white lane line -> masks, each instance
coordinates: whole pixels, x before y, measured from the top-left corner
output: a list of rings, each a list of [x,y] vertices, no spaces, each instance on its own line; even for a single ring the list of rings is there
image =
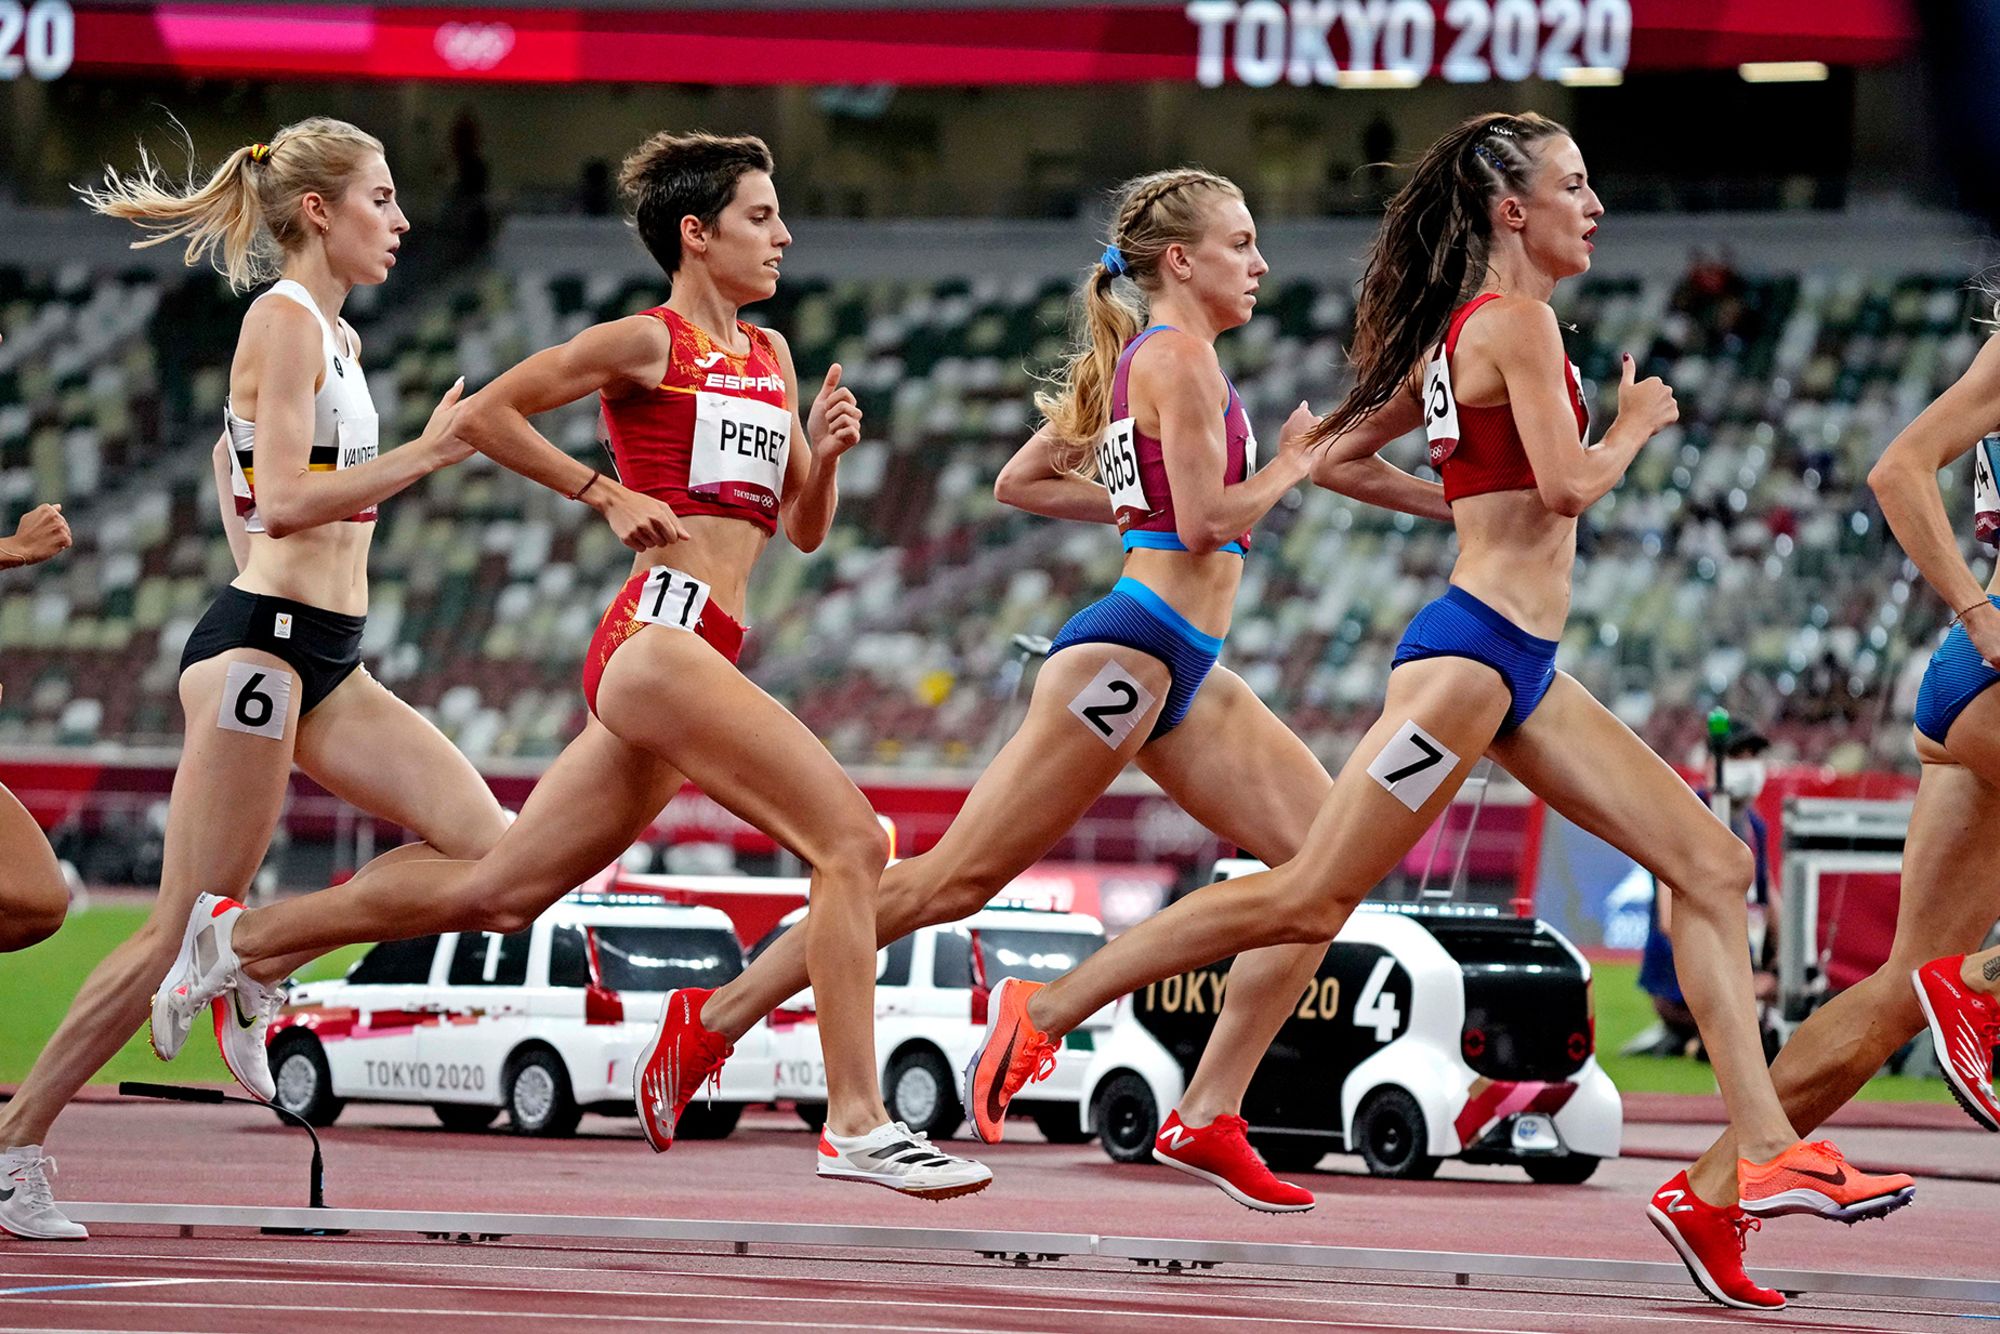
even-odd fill
[[[9,1288],[0,1288],[0,1297],[14,1297],[51,1292],[162,1286],[204,1282],[201,1278],[173,1277],[136,1279],[112,1278],[100,1281],[43,1283],[38,1285]],[[44,1276],[39,1275],[23,1275],[16,1278],[75,1278],[80,1276],[72,1275]]]

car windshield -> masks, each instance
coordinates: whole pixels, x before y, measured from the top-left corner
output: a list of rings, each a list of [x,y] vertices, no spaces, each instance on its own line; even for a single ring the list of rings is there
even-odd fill
[[[980,928],[973,932],[979,943],[987,984],[991,986],[1007,976],[1036,981],[1050,981],[1073,968],[1103,945],[1103,937],[1094,934],[1016,929]]]
[[[614,991],[663,991],[685,987],[715,987],[739,975],[744,964],[740,946],[733,934],[725,929],[618,926],[593,927],[603,985]]]

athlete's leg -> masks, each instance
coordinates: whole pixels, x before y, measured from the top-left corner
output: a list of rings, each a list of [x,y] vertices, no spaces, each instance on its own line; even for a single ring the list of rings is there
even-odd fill
[[[1680,983],[1707,1047],[1726,1106],[1747,1157],[1764,1162],[1796,1142],[1767,1072],[1754,1006],[1745,897],[1755,869],[1750,849],[1714,817],[1675,772],[1572,678],[1561,673],[1547,696],[1521,728],[1492,746],[1495,760],[1563,816],[1621,850],[1655,875],[1673,893],[1672,934]]]
[[[1199,890],[1112,941],[1073,970],[1032,994],[1027,1019],[1050,1037],[1066,1033],[1105,1004],[1153,982],[1246,950],[1277,944],[1325,944],[1336,936],[1357,902],[1394,868],[1448,803],[1498,730],[1512,699],[1499,674],[1482,664],[1456,657],[1407,662],[1391,672],[1384,713],[1348,758],[1296,857],[1267,872]],[[1454,758],[1436,759],[1390,785],[1367,772],[1412,722],[1431,740],[1421,748]],[[1427,794],[1423,790],[1438,773],[1445,774]],[[1414,809],[1403,797],[1415,795]]]
[[[677,768],[713,799],[799,856],[810,866],[812,913],[796,935],[806,935],[808,971],[818,1012],[829,1093],[828,1126],[836,1135],[863,1135],[887,1122],[874,1063],[874,980],[876,900],[888,842],[867,801],[822,745],[800,722],[697,636],[665,627],[648,627],[625,642],[604,669],[596,705],[607,729]]]
[[[176,957],[195,897],[205,891],[240,897],[260,864],[281,811],[299,729],[300,684],[287,666],[269,654],[240,647],[190,666],[178,683],[187,731],[171,794],[160,889],[152,912],[137,934],[114,949],[90,974],[12,1101],[0,1109],[0,1149],[41,1142],[63,1106],[148,1018],[151,997]],[[272,738],[218,726],[229,665],[240,661],[292,679],[283,736]]]
[[[231,945],[250,977],[266,983],[283,976],[286,962],[353,942],[400,939],[454,930],[510,933],[524,928],[552,903],[610,863],[638,837],[683,785],[681,774],[663,760],[615,736],[593,717],[538,781],[520,813],[482,860],[443,860],[429,854],[429,844],[405,846],[375,859],[344,884],[243,913],[233,929]]]
[[[68,906],[68,889],[54,854],[37,823],[25,808],[4,786],[0,786],[0,953],[23,949],[53,935],[63,922]]]
[[[1273,867],[1295,857],[1332,787],[1332,778],[1311,751],[1235,673],[1219,667],[1210,674],[1182,725],[1140,750],[1137,763],[1181,808],[1218,836]],[[1229,969],[1221,1012],[1178,1107],[1183,1125],[1198,1129],[1224,1114],[1240,1114],[1242,1098],[1265,1053],[1325,956],[1326,942],[1271,946],[1239,955]]]
[[[1889,958],[1867,978],[1836,995],[1798,1027],[1771,1067],[1771,1076],[1794,1130],[1803,1137],[1852,1098],[1896,1050],[1925,1027],[1925,1020],[1909,978],[1913,970],[1932,959],[1975,949],[2000,913],[2000,885],[1989,860],[2000,803],[2000,690],[1979,695],[1949,733],[1950,752],[1921,735],[1916,742],[1923,769],[1905,843],[1897,926]],[[1736,1160],[1740,1156],[1733,1131],[1726,1131],[1688,1173],[1697,1194],[1714,1204],[1731,1204],[1737,1199]]]
[[[1168,694],[1168,668],[1152,656],[1116,645],[1085,642],[1058,652],[1041,667],[1023,724],[977,780],[962,809],[934,848],[888,867],[882,876],[875,939],[885,945],[920,927],[959,920],[975,912],[1048,851],[1102,793],[1148,737],[1160,704],[1153,705],[1117,747],[1108,746],[1069,706],[1108,662],[1114,662],[1159,702]],[[796,929],[783,936],[740,976],[716,991],[701,1015],[703,1025],[733,1040],[807,983],[803,934]]]

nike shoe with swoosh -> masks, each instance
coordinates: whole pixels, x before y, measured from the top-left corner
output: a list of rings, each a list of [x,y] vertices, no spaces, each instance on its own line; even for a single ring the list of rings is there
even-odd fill
[[[1783,1293],[1755,1284],[1742,1267],[1748,1233],[1761,1228],[1761,1221],[1743,1213],[1741,1208],[1713,1206],[1695,1195],[1684,1169],[1659,1189],[1647,1206],[1647,1217],[1673,1247],[1701,1291],[1718,1304],[1736,1309],[1779,1310],[1787,1304]]]
[[[266,986],[238,973],[211,1003],[217,1039],[225,1064],[240,1084],[255,1097],[267,1103],[275,1100],[275,1084],[268,1059],[269,1026],[283,1003],[283,993],[279,987]]]
[[[989,1145],[1001,1141],[1007,1105],[1015,1094],[1029,1082],[1046,1078],[1055,1069],[1057,1042],[1033,1026],[1026,1013],[1027,1000],[1045,984],[1006,977],[992,991],[989,1007],[990,1019],[986,1035],[972,1055],[966,1070],[964,1102],[976,1137]]]
[[[818,1145],[817,1175],[823,1179],[868,1182],[921,1198],[940,1200],[970,1194],[985,1188],[992,1180],[991,1171],[981,1163],[944,1152],[933,1145],[925,1134],[911,1131],[903,1122],[889,1122],[864,1135],[844,1138],[823,1128]]]
[[[1913,1178],[1903,1174],[1881,1176],[1866,1174],[1852,1167],[1830,1141],[1799,1142],[1765,1164],[1738,1159],[1740,1208],[1757,1218],[1806,1213],[1851,1224],[1864,1219],[1879,1217],[1912,1202],[1915,1188]]]
[[[641,1125],[649,1145],[658,1153],[671,1149],[678,1118],[704,1082],[719,1086],[720,1069],[734,1048],[723,1036],[704,1028],[699,1017],[713,988],[683,988],[667,992],[656,1032],[639,1054],[633,1069],[633,1094]]]
[[[1993,1082],[1995,1049],[2000,1046],[2000,999],[1974,991],[1962,981],[1963,955],[1933,960],[1912,973],[1912,981],[1930,1029],[1936,1055],[1959,1104],[1979,1124],[1988,1131],[2000,1131],[2000,1098],[1996,1098]]]
[[[65,1217],[55,1206],[48,1177],[56,1172],[56,1161],[43,1153],[40,1145],[28,1145],[0,1152],[0,1231],[29,1240],[88,1240],[87,1229]]]
[[[1304,1212],[1314,1208],[1315,1198],[1307,1189],[1277,1179],[1247,1140],[1247,1122],[1239,1115],[1221,1115],[1203,1127],[1184,1126],[1176,1109],[1159,1131],[1152,1150],[1155,1161],[1215,1185],[1236,1202],[1254,1210],[1275,1213]]]
[[[229,935],[244,905],[221,895],[202,893],[192,904],[178,955],[153,997],[150,1027],[151,1044],[161,1060],[172,1061],[184,1045],[199,1014],[225,987],[237,961],[229,945]]]

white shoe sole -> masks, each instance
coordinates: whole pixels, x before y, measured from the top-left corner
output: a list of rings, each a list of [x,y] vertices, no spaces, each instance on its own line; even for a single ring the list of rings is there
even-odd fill
[[[1785,1301],[1768,1306],[1732,1298],[1723,1292],[1692,1249],[1669,1219],[1655,1205],[1647,1205],[1647,1217],[1677,1253],[1699,1289],[1711,1300],[1720,1305],[1734,1309],[1769,1311],[1785,1309]]]
[[[1317,1201],[1290,1205],[1261,1201],[1247,1194],[1221,1176],[1162,1155],[1155,1148],[1152,1155],[1155,1162],[1214,1185],[1234,1201],[1252,1210],[1269,1213],[1303,1213],[1313,1209]]]
[[[1932,1037],[1935,1056],[1957,1101],[1974,1121],[1990,1132],[2000,1132],[2000,1123],[1987,1108],[1985,1100],[1965,1084],[1948,1052],[1947,1038],[1921,979],[1921,970],[1913,970],[1911,980]]]
[[[175,960],[153,996],[149,1025],[150,1042],[156,1055],[163,1061],[173,1061],[184,1046],[204,1006],[197,1005],[190,1008],[188,1022],[184,1028],[175,1028],[171,1006],[171,995],[176,986],[184,979],[191,988],[196,979],[192,975],[194,971],[193,949],[196,937],[205,922],[199,914],[203,904],[199,896],[190,907],[181,942]]]
[[[1915,1190],[1914,1186],[1844,1206],[1818,1190],[1798,1187],[1754,1200],[1739,1200],[1739,1206],[1746,1214],[1760,1218],[1807,1214],[1845,1223],[1852,1223],[1883,1216],[1912,1202]]]
[[[995,1127],[991,1139],[986,1135],[974,1110],[972,1091],[975,1075],[994,1035],[994,1027],[990,1016],[1004,1012],[1000,1002],[1003,990],[1012,985],[1016,979],[1004,978],[989,993],[989,1018],[985,1034],[974,1050],[965,1068],[960,1092],[961,1104],[966,1110],[966,1122],[975,1139],[985,1144],[998,1144],[1004,1136],[1004,1117]]]
[[[21,1240],[32,1241],[89,1241],[89,1233],[79,1225],[76,1233],[50,1234],[26,1232],[4,1222],[0,1222],[0,1232]]]
[[[644,1089],[645,1076],[658,1050],[666,1020],[678,990],[666,992],[654,1032],[643,1047],[635,1061],[632,1078],[633,1100],[644,1137],[649,1145],[657,1154],[670,1150],[673,1141],[671,1127],[664,1140],[655,1137],[652,1121],[647,1112],[647,1101]]]
[[[268,1093],[252,1078],[250,1073],[235,1057],[230,1039],[243,1037],[248,1030],[242,1030],[235,1017],[235,1007],[226,993],[210,1001],[210,1008],[220,1005],[223,1011],[220,1023],[224,1031],[217,1034],[217,1045],[226,1067],[244,1090],[265,1103],[274,1102],[276,1095],[275,1083],[268,1066],[268,1050],[263,1072],[264,1082],[269,1085]]]
[[[816,1175],[823,1180],[855,1182],[878,1185],[905,1195],[932,1200],[943,1200],[972,1194],[984,1189],[993,1182],[990,1171],[983,1177],[970,1181],[927,1186],[911,1185],[907,1179],[857,1170],[835,1169],[829,1170],[823,1166],[816,1169]]]

